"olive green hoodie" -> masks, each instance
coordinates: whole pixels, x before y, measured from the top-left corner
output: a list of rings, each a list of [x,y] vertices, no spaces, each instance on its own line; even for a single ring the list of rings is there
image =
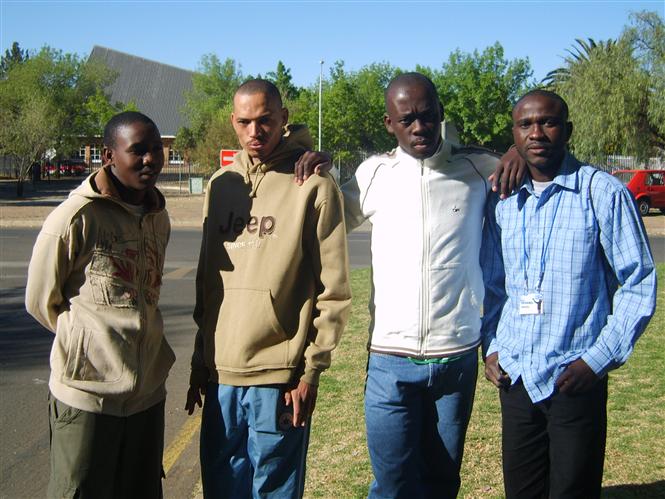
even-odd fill
[[[331,352],[336,346],[345,325],[350,305],[347,247],[341,193],[331,176],[313,176],[300,187],[293,180],[294,163],[304,150],[311,147],[311,139],[305,127],[290,126],[269,160],[254,165],[245,150],[239,153],[232,164],[220,170],[210,179],[205,199],[203,236],[197,275],[197,296],[194,316],[198,329],[192,364],[192,378],[237,386],[260,385],[303,381],[317,386],[320,373],[330,365]]]

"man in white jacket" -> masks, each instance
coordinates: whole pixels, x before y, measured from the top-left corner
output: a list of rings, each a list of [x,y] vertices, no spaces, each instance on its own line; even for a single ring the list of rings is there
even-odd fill
[[[485,200],[491,186],[487,179],[499,162],[498,157],[482,149],[463,148],[443,138],[441,132],[443,109],[433,83],[420,73],[406,73],[395,78],[386,89],[385,127],[398,140],[398,147],[389,153],[371,157],[360,165],[352,179],[343,186],[347,229],[351,230],[367,219],[372,223],[372,285],[369,359],[365,401],[368,446],[375,479],[370,488],[369,497],[456,497],[460,484],[459,477],[465,434],[472,408],[477,374],[477,348],[480,343],[480,312],[484,292],[479,257]]]

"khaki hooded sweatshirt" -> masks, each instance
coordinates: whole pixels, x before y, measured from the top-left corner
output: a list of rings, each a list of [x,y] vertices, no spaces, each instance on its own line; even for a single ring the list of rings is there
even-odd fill
[[[261,385],[294,382],[300,380],[317,386],[320,373],[330,365],[331,352],[337,345],[347,320],[351,297],[348,276],[348,259],[341,193],[331,176],[313,176],[300,187],[293,180],[294,163],[304,150],[311,147],[311,139],[306,127],[290,126],[270,158],[254,166],[245,150],[235,156],[234,163],[218,171],[209,181],[204,208],[204,231],[197,275],[197,298],[194,316],[198,329],[192,364],[192,378],[237,386]]]
[[[175,357],[163,334],[163,324],[158,302],[166,246],[170,233],[170,224],[163,196],[155,189],[149,191],[144,210],[122,202],[107,170],[102,169],[91,175],[60,205],[48,216],[36,241],[29,267],[26,291],[26,308],[43,326],[56,334],[50,357],[51,372],[49,386],[53,396],[66,404],[89,412],[128,417],[165,399],[165,381]]]

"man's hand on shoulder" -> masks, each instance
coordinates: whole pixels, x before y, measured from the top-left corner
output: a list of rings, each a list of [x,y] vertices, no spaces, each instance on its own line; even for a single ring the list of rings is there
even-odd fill
[[[286,406],[293,405],[293,427],[305,426],[306,422],[313,414],[315,407],[318,390],[317,386],[312,385],[300,380],[296,387],[288,387],[284,394]]]
[[[561,393],[572,395],[587,392],[595,385],[599,378],[583,359],[580,358],[568,365],[564,371],[559,377],[556,382],[556,386]]]
[[[500,158],[500,161],[494,173],[488,178],[492,184],[492,191],[500,193],[500,198],[505,199],[522,184],[522,181],[527,170],[527,166],[525,161],[520,155],[516,147],[511,146],[507,152]]]
[[[294,171],[295,181],[298,185],[302,185],[312,174],[323,174],[331,170],[332,166],[332,158],[328,153],[319,151],[305,151],[295,163]]]
[[[498,388],[509,388],[511,381],[510,377],[501,369],[498,360],[498,351],[489,355],[485,360],[485,375],[486,379],[494,384]]]

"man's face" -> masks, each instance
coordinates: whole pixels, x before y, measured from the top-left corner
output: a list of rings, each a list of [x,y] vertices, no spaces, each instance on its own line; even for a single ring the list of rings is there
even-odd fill
[[[572,124],[566,121],[566,117],[561,103],[552,97],[537,94],[526,97],[513,109],[513,132],[514,142],[518,151],[532,170],[534,168],[542,172],[550,172],[557,171],[564,157],[566,145],[572,131]]]
[[[140,122],[136,122],[119,127],[115,132],[115,144],[112,148],[105,147],[103,154],[105,164],[111,164],[112,173],[123,186],[136,191],[142,191],[154,186],[163,167],[164,159],[163,144],[159,132],[153,125]]]
[[[253,160],[265,161],[279,144],[283,133],[283,128],[288,120],[288,112],[286,108],[282,108],[275,99],[271,99],[266,94],[258,92],[249,94],[238,93],[234,98],[234,110],[231,116],[233,126],[241,145]]]
[[[416,82],[411,84],[404,84],[391,90],[386,98],[386,107],[387,111],[384,117],[384,123],[388,132],[395,136],[400,147],[407,153],[417,159],[423,159],[432,156],[438,148],[441,138],[441,130],[442,108],[438,98],[426,84]]]

